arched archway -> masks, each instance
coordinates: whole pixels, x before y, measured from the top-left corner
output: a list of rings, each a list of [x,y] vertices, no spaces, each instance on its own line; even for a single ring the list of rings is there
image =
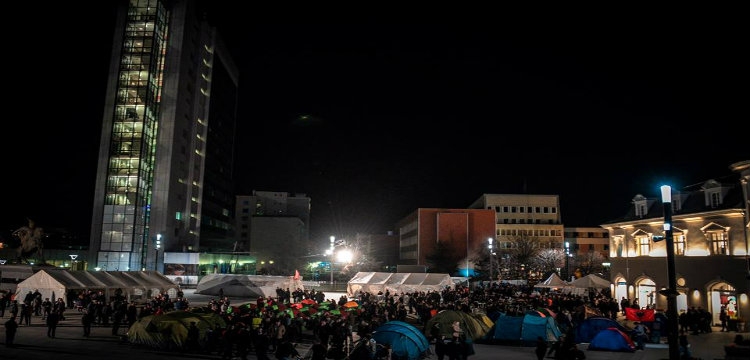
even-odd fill
[[[656,284],[651,278],[643,277],[636,280],[635,285],[635,298],[638,302],[640,308],[654,308],[656,299]]]
[[[613,297],[619,304],[623,297],[629,299],[630,297],[627,290],[627,282],[625,278],[621,274],[617,274],[614,279],[614,295]]]
[[[724,281],[715,281],[707,285],[708,304],[707,306],[712,315],[712,325],[719,325],[720,323],[719,316],[722,305],[726,307],[727,316],[729,320],[736,320],[740,317],[739,308],[740,310],[736,289],[730,284]]]

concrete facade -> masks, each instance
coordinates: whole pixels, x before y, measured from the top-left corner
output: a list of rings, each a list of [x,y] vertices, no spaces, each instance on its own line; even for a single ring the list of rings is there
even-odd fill
[[[690,307],[703,308],[713,314],[714,324],[719,323],[719,313],[722,305],[726,306],[731,318],[738,321],[750,318],[748,255],[750,249],[748,235],[748,197],[747,184],[750,177],[750,162],[744,161],[732,165],[730,169],[739,174],[739,178],[717,181],[712,179],[680,190],[672,189],[672,221],[678,294],[677,301],[678,311],[684,311]],[[613,284],[613,294],[618,299],[625,297],[638,300],[640,305],[666,310],[667,298],[658,292],[668,287],[666,252],[666,241],[658,239],[663,235],[664,208],[659,195],[648,197],[639,194],[634,197],[632,209],[622,219],[601,225],[610,235],[611,280]]]

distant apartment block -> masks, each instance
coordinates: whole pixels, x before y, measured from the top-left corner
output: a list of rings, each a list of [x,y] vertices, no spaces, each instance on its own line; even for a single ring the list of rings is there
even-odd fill
[[[483,209],[452,209],[420,208],[397,223],[399,238],[399,265],[421,265],[428,266],[427,258],[439,249],[449,249],[458,260],[456,266],[462,273],[473,274],[475,267],[473,259],[478,258],[482,251],[487,251],[487,239],[494,236],[495,228],[495,215],[494,211]]]

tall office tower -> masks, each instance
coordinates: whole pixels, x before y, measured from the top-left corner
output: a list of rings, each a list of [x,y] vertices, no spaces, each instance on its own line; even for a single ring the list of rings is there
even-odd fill
[[[234,208],[233,176],[233,154],[238,88],[238,73],[215,28],[206,21],[196,1],[130,0],[121,2],[117,17],[104,111],[93,210],[89,262],[89,267],[105,270],[163,270],[165,254],[197,252],[204,243],[218,249],[223,242],[229,250],[234,242],[232,221]]]

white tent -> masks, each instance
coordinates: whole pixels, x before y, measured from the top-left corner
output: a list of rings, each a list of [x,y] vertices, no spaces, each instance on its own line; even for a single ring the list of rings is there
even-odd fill
[[[155,271],[74,271],[63,269],[45,269],[35,273],[18,284],[16,290],[16,299],[22,300],[27,293],[37,290],[42,294],[42,298],[64,298],[70,304],[79,292],[89,290],[103,292],[108,300],[119,291],[128,301],[146,299],[165,292],[172,297],[176,297],[178,289],[177,285],[160,273]]]
[[[534,285],[534,287],[545,288],[563,288],[569,286],[569,284],[560,278],[556,273],[552,273],[547,279]]]
[[[575,280],[570,283],[570,286],[577,288],[585,288],[583,289],[591,288],[602,289],[610,287],[611,283],[610,281],[593,274],[590,274]]]
[[[297,289],[305,290],[301,278],[296,280],[291,276],[242,275],[238,274],[208,274],[201,279],[198,283],[195,292],[196,294],[213,295],[218,296],[221,291],[225,296],[253,298],[262,297],[277,297],[276,289],[280,288],[284,290],[289,289],[293,291]]]
[[[388,291],[392,293],[424,291],[441,291],[447,288],[455,288],[455,283],[449,274],[423,273],[396,273],[374,272],[359,272],[347,283],[347,295],[351,297],[360,291],[375,294]]]

